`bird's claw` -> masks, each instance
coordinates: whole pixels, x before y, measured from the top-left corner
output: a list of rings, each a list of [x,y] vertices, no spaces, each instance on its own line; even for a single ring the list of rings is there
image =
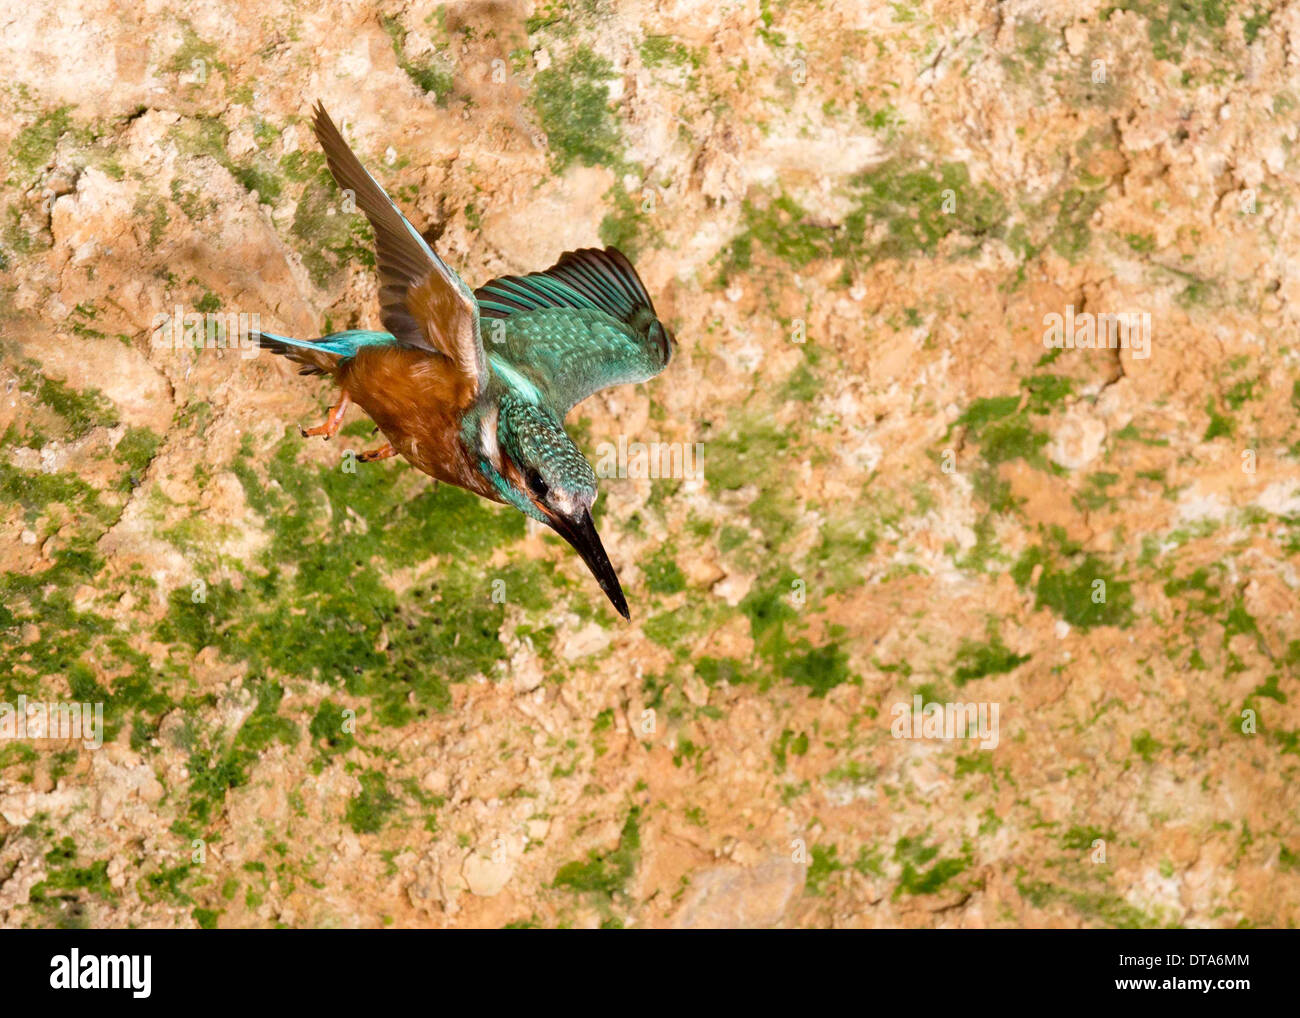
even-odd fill
[[[357,455],[358,462],[373,462],[389,458],[397,455],[396,449],[389,443],[377,449],[365,451]]]
[[[327,441],[336,434],[341,426],[343,417],[350,403],[350,397],[345,390],[341,396],[339,401],[330,411],[325,422],[318,426],[304,429],[300,427],[301,434],[304,438],[311,437],[323,436]]]

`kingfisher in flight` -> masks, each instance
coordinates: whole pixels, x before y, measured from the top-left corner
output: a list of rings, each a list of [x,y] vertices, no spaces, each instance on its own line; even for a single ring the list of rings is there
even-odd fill
[[[375,236],[382,324],[388,331],[350,330],[308,341],[260,332],[260,346],[304,365],[301,374],[329,374],[341,390],[323,425],[303,430],[303,436],[335,436],[351,403],[370,416],[387,443],[357,457],[364,463],[401,455],[420,471],[496,502],[508,504],[553,529],[578,552],[622,618],[631,618],[622,588],[594,525],[591,510],[598,493],[595,474],[562,425],[570,408],[594,393],[616,384],[644,382],[665,370],[677,341],[662,321],[630,260],[614,248],[570,250],[545,271],[499,277],[472,291],[438,255],[363,166],[319,102],[314,110],[314,130],[335,181],[367,216]]]

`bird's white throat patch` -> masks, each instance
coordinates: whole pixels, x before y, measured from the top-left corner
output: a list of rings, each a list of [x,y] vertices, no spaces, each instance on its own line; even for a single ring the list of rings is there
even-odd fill
[[[590,504],[579,495],[556,488],[552,488],[549,495],[549,504],[561,515],[567,518],[576,518],[582,511],[590,508]]]
[[[493,406],[483,419],[479,433],[480,451],[494,469],[500,472],[502,468],[500,448],[498,439],[499,407]]]

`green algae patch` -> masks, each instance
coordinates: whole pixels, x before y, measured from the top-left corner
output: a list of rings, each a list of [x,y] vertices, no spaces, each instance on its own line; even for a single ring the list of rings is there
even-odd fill
[[[773,682],[784,680],[807,688],[819,698],[837,686],[854,680],[849,668],[842,627],[831,626],[816,644],[803,633],[805,612],[812,614],[808,598],[818,599],[826,594],[828,571],[847,585],[856,566],[873,545],[874,537],[859,538],[857,521],[838,518],[823,533],[823,544],[813,552],[807,571],[795,571],[778,564],[798,524],[799,500],[782,465],[799,449],[798,440],[762,413],[745,412],[709,443],[705,473],[711,488],[721,492],[753,487],[759,490],[748,506],[749,527],[727,526],[717,542],[724,556],[741,568],[759,573],[739,609],[749,620],[755,645],[752,659],[737,666],[697,662],[707,683],[721,680],[755,682],[764,690]],[[681,646],[680,632],[665,632],[665,646]]]
[[[1126,628],[1134,618],[1131,582],[1118,576],[1115,568],[1067,539],[1060,528],[1052,528],[1045,543],[1028,549],[1019,558],[1011,570],[1012,577],[1023,590],[1032,586],[1036,593],[1035,608],[1047,608],[1070,624],[1086,631],[1097,626],[1110,625]]]
[[[369,770],[359,776],[361,790],[349,802],[345,812],[345,821],[358,834],[377,833],[385,826],[392,814],[398,810],[400,803],[397,797],[388,788],[386,776],[381,771]]]
[[[246,748],[254,753],[259,753],[276,741],[292,747],[298,742],[300,735],[297,725],[289,719],[279,714],[279,709],[284,697],[284,689],[277,681],[263,680],[252,683],[249,688],[257,695],[257,705],[241,727],[235,742],[236,746]]]
[[[638,807],[634,807],[629,813],[622,828],[618,845],[613,850],[603,853],[590,851],[586,860],[569,862],[558,870],[552,884],[553,888],[566,888],[578,893],[596,895],[607,900],[625,892],[626,886],[634,874],[640,857],[641,845]]]
[[[195,156],[203,156],[213,159],[223,167],[250,193],[257,193],[260,203],[274,205],[282,195],[283,183],[270,159],[259,152],[242,162],[236,162],[228,152],[229,132],[222,121],[212,116],[201,116],[183,120],[170,134],[181,150]],[[177,206],[189,216],[204,216],[206,207],[199,196],[185,191],[183,185],[178,185],[172,194]],[[165,205],[160,199],[154,207],[155,222],[151,225],[151,242],[157,244],[167,223]],[[143,204],[137,211],[144,215],[147,207]]]
[[[282,191],[282,184],[272,171],[255,163],[236,165],[232,172],[234,177],[248,192],[257,194],[259,203],[273,205],[280,199]]]
[[[723,278],[750,271],[754,266],[754,254],[760,250],[798,270],[814,261],[834,255],[833,230],[814,222],[812,216],[793,199],[785,195],[779,195],[762,204],[746,199],[742,204],[742,230],[730,243],[724,253]]]
[[[883,533],[897,527],[908,515],[923,515],[929,511],[926,502],[929,494],[919,487],[915,491],[913,504],[909,507],[887,492],[874,489],[873,479],[869,478],[863,485],[858,500],[827,508],[820,529],[820,541],[809,553],[811,573],[808,586],[823,595],[843,593],[860,587]]]
[[[117,511],[101,502],[97,490],[74,475],[58,473],[53,474],[21,470],[0,461],[0,500],[23,507],[25,521],[30,524],[46,513],[51,505],[63,505],[72,511],[89,513],[107,522],[116,516]]]
[[[218,71],[228,77],[229,70],[228,65],[219,59],[217,47],[203,39],[189,21],[181,21],[182,42],[170,59],[163,67],[165,72],[180,74],[194,74],[209,67]],[[196,80],[193,84],[202,84]]]
[[[959,779],[967,775],[978,774],[986,775],[992,779],[994,775],[992,751],[985,750],[974,753],[955,757],[954,778]]]
[[[924,895],[937,893],[970,867],[972,860],[969,847],[958,857],[938,858],[939,845],[925,845],[925,835],[912,837],[902,836],[895,845],[894,860],[902,865],[902,872],[892,896],[895,900],[904,895]]]
[[[1051,437],[1037,425],[1036,419],[1050,414],[1073,394],[1075,381],[1067,377],[1049,373],[1040,373],[1021,380],[1021,394],[977,398],[949,427],[942,440],[949,444],[955,431],[964,428],[966,440],[977,446],[982,462],[976,464],[971,474],[973,495],[985,507],[974,528],[977,543],[958,563],[960,568],[983,572],[995,561],[1004,561],[995,544],[995,516],[1015,512],[1022,501],[1014,495],[1010,483],[1001,478],[1001,464],[1020,460],[1037,469],[1060,475],[1066,471],[1050,461],[1043,452]]]
[[[1071,499],[1074,506],[1082,511],[1098,511],[1114,504],[1115,499],[1108,490],[1120,482],[1120,475],[1111,472],[1099,471],[1086,475],[1081,491]]]
[[[957,257],[973,256],[986,241],[1003,236],[1009,212],[1001,196],[988,184],[974,185],[964,163],[948,162],[937,166],[898,158],[850,178],[847,193],[852,207],[841,223],[827,223],[804,208],[796,199],[782,192],[759,200],[745,199],[742,205],[742,228],[720,255],[721,283],[754,270],[759,252],[798,271],[818,260],[833,258],[852,262],[934,256],[940,243],[950,236],[967,239],[954,250]]]
[[[775,771],[778,775],[784,773],[787,767],[789,755],[804,757],[809,747],[809,738],[807,732],[800,732],[797,736],[791,729],[785,729],[780,737],[772,748],[772,753],[775,763]]]
[[[73,837],[65,836],[45,854],[46,877],[30,889],[28,903],[43,920],[43,925],[61,929],[80,929],[89,926],[88,906],[91,899],[98,898],[111,904],[117,900],[107,873],[109,859],[94,860],[86,864],[79,864],[79,851]]]
[[[1223,437],[1230,438],[1235,434],[1236,428],[1234,420],[1225,413],[1221,412],[1216,406],[1215,399],[1211,396],[1207,398],[1205,409],[1210,421],[1201,440],[1206,442]]]
[[[649,35],[644,39],[639,50],[642,61],[647,67],[655,68],[663,66],[689,67],[698,69],[702,61],[700,55],[692,50],[683,43],[670,36],[660,35]]]
[[[1072,570],[1046,568],[1038,583],[1036,607],[1047,607],[1071,624],[1085,630],[1101,625],[1127,626],[1133,621],[1131,583],[1114,579],[1112,570],[1095,556],[1085,556]]]
[[[200,746],[197,730],[188,729],[183,740],[191,749],[187,769],[190,775],[188,809],[172,828],[183,837],[198,837],[200,831],[218,820],[229,790],[248,784],[251,771],[264,751],[277,742],[291,747],[299,741],[300,731],[292,720],[278,713],[284,694],[283,688],[274,681],[256,680],[247,688],[257,699],[256,704],[227,746],[215,741]],[[192,708],[199,706],[192,702],[188,705]]]
[[[1052,219],[1054,226],[1047,241],[1055,252],[1075,263],[1086,253],[1092,242],[1091,222],[1094,214],[1105,201],[1105,188],[1070,187],[1054,201],[1052,208]]]
[[[817,845],[812,848],[805,875],[805,893],[815,896],[821,896],[825,894],[829,882],[835,874],[845,869],[845,865],[838,860],[838,846],[834,845],[825,846]]]
[[[602,0],[541,0],[535,7],[534,13],[525,19],[524,26],[529,35],[545,33],[567,38],[573,35],[579,28],[590,27],[600,12]]]
[[[1092,925],[1105,928],[1134,929],[1160,928],[1165,925],[1161,921],[1129,903],[1106,886],[1101,889],[1055,884],[1044,881],[1031,881],[1020,878],[1015,884],[1022,898],[1036,908],[1042,909],[1058,904],[1067,906]]]
[[[452,94],[454,86],[454,76],[440,49],[437,57],[416,61],[407,57],[405,51],[407,32],[396,17],[382,15],[380,19],[381,25],[390,38],[394,54],[400,68],[422,92],[433,95],[438,105],[445,107]]]
[[[663,234],[654,216],[654,190],[650,187],[638,194],[629,193],[620,176],[604,197],[612,206],[612,210],[603,217],[599,227],[599,235],[603,244],[615,247],[634,260],[647,245],[660,246],[663,242]]]
[[[755,648],[755,663],[764,666],[760,671],[772,678],[784,679],[809,689],[812,696],[823,697],[837,686],[853,680],[848,664],[848,657],[838,640],[838,629],[832,626],[831,639],[821,645],[813,645],[807,637],[793,634],[801,616],[789,602],[790,583],[756,585],[741,603],[741,611],[748,617]]]
[[[345,212],[338,192],[326,170],[321,170],[306,184],[297,204],[290,231],[304,266],[317,286],[324,287],[352,262],[374,267],[373,230],[361,211]]]
[[[983,569],[996,552],[992,544],[994,515],[1013,512],[1019,503],[1012,493],[1010,484],[999,477],[998,468],[1003,463],[1021,460],[1038,469],[1061,475],[1066,471],[1049,461],[1042,451],[1051,438],[1035,424],[1035,418],[1050,414],[1074,393],[1074,381],[1066,376],[1044,373],[1021,379],[1022,394],[979,398],[948,428],[943,441],[948,442],[956,429],[965,429],[967,439],[978,445],[984,462],[973,471],[972,483],[975,496],[986,506],[986,512],[976,524],[977,545],[962,564],[964,568]]]
[[[449,683],[492,672],[505,653],[498,634],[505,617],[505,603],[494,599],[494,584],[504,584],[506,600],[532,612],[548,603],[553,587],[545,571],[531,562],[489,567],[485,559],[522,537],[523,519],[449,485],[430,485],[413,471],[361,465],[355,470],[299,465],[296,456],[302,441],[291,436],[270,452],[259,471],[248,446],[230,468],[244,485],[246,500],[271,528],[271,540],[257,567],[245,572],[238,584],[226,579],[208,584],[205,597],[196,602],[187,586],[169,594],[170,611],[157,628],[158,639],[197,651],[212,645],[227,659],[247,662],[254,672],[313,677],[370,699],[376,722],[398,726],[450,706]],[[439,561],[400,596],[385,581],[391,570],[422,566],[436,553]]]
[[[735,658],[717,658],[705,655],[693,661],[695,673],[709,686],[715,686],[724,681],[735,684],[746,681],[746,676],[749,670],[743,662]]]
[[[585,45],[581,45],[566,59],[538,72],[534,78],[532,104],[550,146],[552,167],[557,172],[562,172],[575,163],[588,166],[603,165],[616,168],[622,164],[623,141],[612,111],[608,81],[615,76],[612,64]]]
[[[1225,40],[1224,31],[1232,5],[1231,0],[1125,0],[1103,11],[1103,21],[1114,11],[1125,11],[1139,14],[1147,20],[1148,39],[1153,55],[1158,59],[1180,64],[1189,45],[1195,44],[1198,50],[1213,52],[1220,50]],[[1257,33],[1267,19],[1261,22],[1257,13],[1245,22]],[[1246,42],[1252,41],[1253,35]]]
[[[309,725],[309,731],[313,744],[324,757],[345,754],[355,747],[356,741],[347,724],[350,719],[344,709],[327,698],[319,706]]]
[[[148,901],[165,901],[172,904],[183,905],[193,905],[193,900],[183,887],[192,876],[192,864],[181,864],[176,866],[161,868],[140,878],[136,885],[142,897]]]
[[[739,420],[724,436],[711,440],[708,445],[704,467],[705,476],[710,486],[719,490],[734,490],[750,484],[764,486],[772,484],[777,471],[773,470],[773,464],[789,450],[791,443],[790,434],[761,416]]]
[[[1142,758],[1145,763],[1151,763],[1163,747],[1162,743],[1153,737],[1149,730],[1143,728],[1141,732],[1131,738],[1131,745],[1132,751]]]
[[[57,540],[51,564],[35,573],[0,573],[0,639],[7,647],[4,669],[0,669],[0,700],[12,703],[20,695],[103,704],[103,740],[112,741],[127,721],[149,730],[173,704],[148,656],[133,647],[130,633],[74,597],[78,591],[101,591],[122,585],[103,576],[105,563],[96,550],[96,541],[119,516],[121,509],[100,502],[96,492],[79,479],[59,474],[26,474],[0,464],[0,499],[11,494],[25,509],[29,524],[48,511],[53,502],[61,503],[73,517]],[[34,639],[18,640],[23,625],[34,625]],[[113,675],[106,688],[99,676]]]
[[[604,216],[599,227],[599,234],[603,245],[616,247],[631,258],[636,258],[641,246],[639,235],[644,223],[644,219],[632,197],[620,181],[616,183],[607,196],[613,202],[613,210]]]
[[[1031,656],[1014,654],[1004,643],[995,628],[985,643],[964,638],[953,661],[954,683],[959,687],[971,681],[989,676],[1008,673],[1030,660]]]
[[[1071,851],[1080,852],[1091,851],[1098,840],[1110,843],[1116,839],[1115,831],[1091,826],[1075,826],[1070,828],[1060,839],[1063,848]]]
[[[686,589],[686,578],[677,564],[671,549],[666,547],[660,549],[642,568],[648,589],[654,594],[670,595]]]
[[[129,427],[114,449],[113,455],[115,460],[125,466],[125,472],[118,486],[119,490],[128,491],[137,486],[155,457],[163,441],[162,437],[147,427],[139,426]]]
[[[71,127],[69,115],[71,107],[65,106],[44,113],[27,127],[18,132],[8,149],[9,162],[11,169],[10,181],[19,184],[32,181],[53,158],[59,140]]]
[[[77,440],[96,428],[116,426],[120,419],[116,407],[100,390],[90,387],[82,390],[74,389],[62,381],[46,377],[30,363],[17,368],[20,390],[31,395],[40,403],[63,419],[66,429],[64,435],[68,440]]]
[[[967,437],[978,444],[985,461],[992,466],[1019,459],[1041,468],[1046,468],[1047,462],[1041,451],[1049,440],[1049,436],[1035,427],[1030,416],[1029,405],[1022,407],[1022,398],[1017,395],[977,399],[949,428],[949,436],[953,429],[960,427],[967,429]]]
[[[1000,236],[1008,213],[1004,200],[990,184],[974,185],[965,163],[950,162],[931,167],[896,159],[854,177],[850,183],[857,192],[857,208],[845,219],[844,242],[850,253],[873,258],[903,258],[933,254],[939,242],[954,234],[968,239],[960,253],[973,255],[985,240]],[[884,236],[876,242],[863,242],[865,250],[853,251],[853,246],[877,226],[884,228]]]
[[[1048,61],[1061,48],[1061,40],[1058,33],[1047,26],[1035,21],[1020,21],[1015,24],[1015,39],[1019,53],[1037,72],[1043,71]]]
[[[779,673],[795,685],[807,687],[813,697],[824,697],[837,686],[851,680],[847,654],[838,644],[833,643],[822,646],[811,646],[802,639],[798,644],[796,652],[786,657],[779,669]]]

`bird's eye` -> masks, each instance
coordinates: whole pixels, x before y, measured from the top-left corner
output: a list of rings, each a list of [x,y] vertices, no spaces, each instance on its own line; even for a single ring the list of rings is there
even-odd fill
[[[545,498],[550,488],[535,469],[529,472],[527,479],[529,486],[533,493],[539,498]]]

